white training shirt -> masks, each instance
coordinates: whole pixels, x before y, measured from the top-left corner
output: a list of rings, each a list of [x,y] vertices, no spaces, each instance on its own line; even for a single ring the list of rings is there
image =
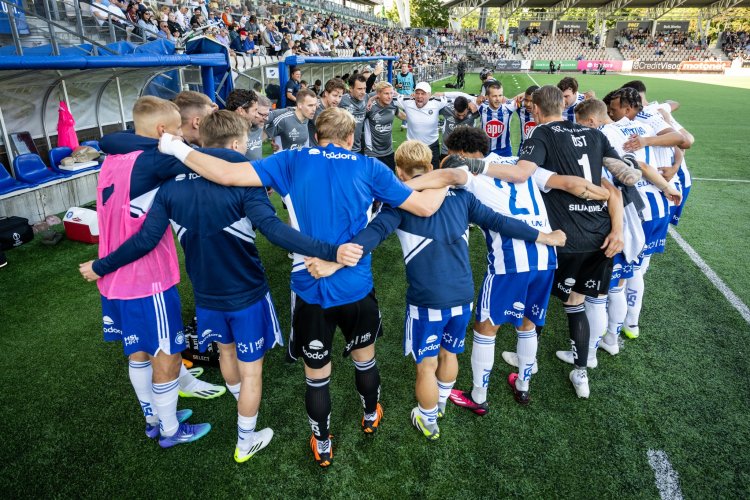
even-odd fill
[[[460,92],[446,92],[444,96],[440,97],[432,97],[422,108],[418,108],[415,101],[410,97],[399,94],[396,95],[394,101],[398,107],[402,109],[407,116],[408,125],[407,132],[407,139],[420,141],[429,146],[437,142],[439,135],[438,129],[439,125],[439,112],[456,98],[460,96],[467,98],[470,102],[475,101],[473,97],[467,94]]]

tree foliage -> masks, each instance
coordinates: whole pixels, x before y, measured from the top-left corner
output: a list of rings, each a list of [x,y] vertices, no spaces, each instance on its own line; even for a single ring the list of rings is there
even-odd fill
[[[440,0],[410,0],[411,23],[412,27],[430,27],[441,28],[448,27],[449,15],[448,9],[444,7]]]

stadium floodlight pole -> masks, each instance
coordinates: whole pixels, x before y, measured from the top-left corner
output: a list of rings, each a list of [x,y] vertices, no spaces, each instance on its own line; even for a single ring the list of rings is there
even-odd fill
[[[395,56],[352,57],[345,58],[329,57],[317,57],[289,56],[278,63],[279,73],[280,98],[278,107],[286,107],[286,94],[285,89],[290,77],[290,68],[299,66],[305,64],[331,64],[354,63],[362,63],[372,61],[387,61],[387,78],[389,83],[392,83],[393,75],[393,63],[399,60],[399,57]]]

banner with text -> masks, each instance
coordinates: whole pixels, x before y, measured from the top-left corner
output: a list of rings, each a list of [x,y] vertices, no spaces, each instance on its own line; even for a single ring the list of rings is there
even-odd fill
[[[712,73],[723,73],[725,69],[731,67],[731,61],[684,61],[680,63],[678,70],[680,72],[689,72]]]
[[[551,32],[552,26],[552,21],[519,21],[519,32],[523,34],[527,27],[531,33],[535,29],[540,32],[546,31],[547,32]]]
[[[619,35],[623,30],[632,31],[637,31],[642,30],[648,32],[650,32],[652,24],[652,21],[618,21],[616,24],[616,33]]]
[[[603,65],[607,71],[620,71],[622,68],[622,60],[582,60],[577,62],[577,69],[581,71],[585,70],[588,72],[593,72],[598,70],[600,65]]]
[[[12,12],[9,13],[10,6],[5,3],[0,3],[0,34],[12,34],[9,19],[12,15],[15,20],[19,35],[26,35],[30,34],[28,25],[25,18],[25,14],[16,8],[16,6],[22,9],[22,0],[10,0],[11,2],[17,5],[12,7]]]
[[[690,25],[690,21],[661,21],[656,23],[656,32],[659,33],[671,32],[675,31],[683,33],[687,33],[689,29]]]
[[[644,71],[648,72],[652,71],[657,72],[677,72],[682,61],[676,60],[635,60],[633,63],[633,71]]]
[[[563,32],[568,31],[586,32],[588,29],[588,21],[557,21],[556,26],[557,31],[563,30]]]
[[[531,60],[498,60],[495,65],[496,70],[501,71],[514,71],[529,70],[531,66]]]
[[[554,60],[553,62],[556,70],[559,64],[561,71],[574,71],[578,69],[578,61],[574,60]],[[550,67],[550,60],[534,60],[532,64],[532,69],[535,70],[545,71],[549,71]]]

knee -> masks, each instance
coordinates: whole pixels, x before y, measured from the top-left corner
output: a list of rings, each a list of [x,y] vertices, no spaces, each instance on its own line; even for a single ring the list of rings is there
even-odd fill
[[[146,352],[140,351],[129,355],[129,360],[131,361],[138,362],[142,362],[149,361],[149,356]]]
[[[418,374],[429,373],[433,373],[437,370],[438,364],[438,357],[426,357],[421,360],[417,365],[417,370]]]

